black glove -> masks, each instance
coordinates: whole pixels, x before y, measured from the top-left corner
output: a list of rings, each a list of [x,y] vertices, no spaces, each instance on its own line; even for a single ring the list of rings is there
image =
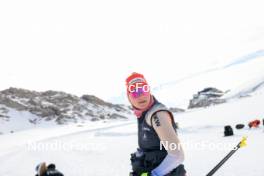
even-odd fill
[[[145,172],[144,162],[144,158],[145,156],[142,150],[138,149],[137,148],[137,152],[131,154],[131,159],[130,157],[132,167],[132,171],[134,172],[130,173],[130,176],[140,176],[141,174],[141,173]]]

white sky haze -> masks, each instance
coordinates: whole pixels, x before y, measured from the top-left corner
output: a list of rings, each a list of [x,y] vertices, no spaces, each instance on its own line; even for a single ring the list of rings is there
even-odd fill
[[[34,0],[18,1],[0,1],[0,73],[1,79],[0,90],[10,87],[18,87],[35,90],[59,90],[79,95],[86,94],[93,94],[106,100],[121,93],[124,89],[125,78],[132,72],[136,71],[144,74],[151,84],[155,85],[175,80],[191,73],[206,69],[211,66],[231,61],[236,58],[264,48],[263,2],[257,0],[245,1],[230,1],[226,0],[218,1],[203,0],[199,1],[192,0],[182,1],[128,1],[124,0],[72,1],[52,0],[42,1]]]

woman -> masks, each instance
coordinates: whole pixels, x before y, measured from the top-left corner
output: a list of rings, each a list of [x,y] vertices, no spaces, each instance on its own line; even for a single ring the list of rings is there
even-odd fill
[[[150,92],[148,84],[146,80],[142,74],[134,73],[126,79],[127,93],[128,99],[132,106],[135,114],[137,116],[138,128],[138,142],[139,148],[137,152],[131,155],[131,159],[133,171],[130,175],[137,176],[147,175],[156,176],[185,176],[186,172],[183,165],[184,157],[184,153],[180,144],[176,131],[176,125],[174,121],[173,114],[162,104],[158,102],[155,98]],[[178,146],[172,148],[171,146]]]

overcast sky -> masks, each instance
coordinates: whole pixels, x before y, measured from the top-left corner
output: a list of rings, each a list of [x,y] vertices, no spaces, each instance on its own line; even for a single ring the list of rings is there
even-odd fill
[[[264,14],[262,2],[254,0],[243,1],[239,0],[232,1],[228,0],[214,1],[210,0],[158,1],[154,0],[148,1],[140,0],[128,1],[124,0],[68,1],[47,0],[43,1],[34,0],[30,1],[0,1],[0,75],[1,79],[0,90],[10,87],[17,87],[42,91],[47,90],[60,90],[79,95],[86,94],[93,94],[105,99],[118,95],[124,91],[124,80],[131,72],[136,71],[145,74],[150,83],[154,85],[175,80],[181,77],[209,67],[216,64],[220,64],[263,48],[264,44],[264,24],[263,20]]]

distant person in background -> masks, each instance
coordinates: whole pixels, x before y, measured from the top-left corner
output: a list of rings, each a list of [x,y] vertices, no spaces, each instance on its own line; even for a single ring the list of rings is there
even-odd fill
[[[62,173],[57,170],[56,171],[56,167],[55,164],[49,164],[47,167],[46,164],[47,163],[43,162],[41,163],[36,166],[36,170],[37,174],[34,176],[65,176]]]
[[[156,100],[154,96],[152,95],[147,82],[143,75],[138,73],[132,73],[126,80],[127,95],[128,99],[131,104],[133,108],[134,113],[137,117],[138,131],[138,143],[139,147],[137,151],[131,155],[132,172],[129,174],[132,176],[185,176],[186,174],[183,163],[184,159],[184,153],[181,146],[176,130],[177,127],[172,113],[162,104]],[[178,146],[174,148],[170,148],[169,146]]]

